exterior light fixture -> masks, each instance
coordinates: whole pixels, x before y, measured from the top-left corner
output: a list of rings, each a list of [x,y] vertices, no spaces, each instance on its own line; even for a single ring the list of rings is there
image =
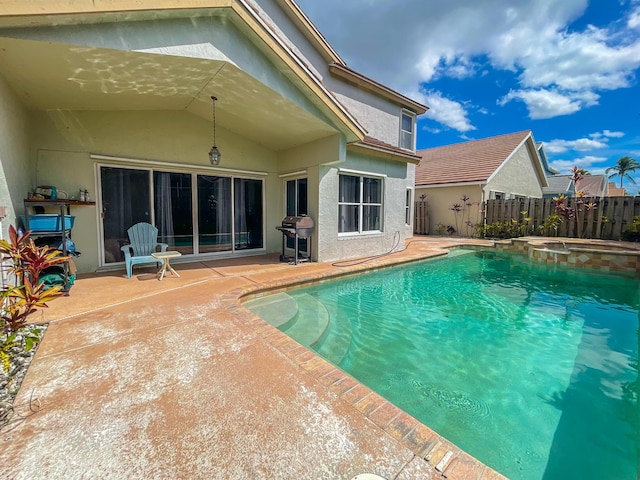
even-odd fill
[[[211,97],[212,101],[213,123],[213,145],[209,152],[209,160],[212,165],[219,165],[221,158],[221,154],[219,150],[216,145],[216,104],[217,98],[213,96]]]

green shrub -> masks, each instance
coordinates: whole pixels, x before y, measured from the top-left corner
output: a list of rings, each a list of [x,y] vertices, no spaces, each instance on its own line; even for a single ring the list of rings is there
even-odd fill
[[[621,235],[622,240],[625,241],[637,242],[640,241],[640,216],[634,216],[634,217],[630,225],[625,228]]]

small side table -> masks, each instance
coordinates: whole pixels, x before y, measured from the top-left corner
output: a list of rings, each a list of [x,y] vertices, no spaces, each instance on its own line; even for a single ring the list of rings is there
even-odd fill
[[[181,276],[170,266],[170,259],[180,257],[181,253],[177,251],[165,251],[163,252],[155,252],[151,254],[154,258],[163,259],[163,264],[161,268],[158,272],[158,279],[161,281],[167,272],[167,270],[174,274],[177,278]]]

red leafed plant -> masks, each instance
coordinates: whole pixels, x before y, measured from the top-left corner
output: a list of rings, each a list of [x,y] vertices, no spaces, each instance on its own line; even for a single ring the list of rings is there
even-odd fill
[[[584,199],[585,195],[583,191],[576,191],[576,192],[576,200],[574,206],[569,206],[564,203],[569,199],[563,195],[554,198],[556,205],[555,207],[557,214],[564,218],[566,222],[573,222],[576,227],[577,237],[582,238],[583,222],[583,212],[593,210],[597,207],[595,203],[587,203]],[[588,172],[575,166],[571,169],[570,176],[576,189],[579,183]]]
[[[8,260],[12,261],[8,272],[16,277],[16,285],[5,286],[0,292],[0,332],[6,336],[10,335],[26,325],[26,318],[37,309],[47,307],[47,302],[64,294],[61,286],[54,286],[48,289],[44,289],[44,284],[39,281],[41,272],[50,267],[67,261],[69,257],[62,256],[59,251],[46,246],[39,247],[29,238],[30,232],[19,234],[14,227],[9,226],[9,240],[0,240],[0,258],[3,262]]]

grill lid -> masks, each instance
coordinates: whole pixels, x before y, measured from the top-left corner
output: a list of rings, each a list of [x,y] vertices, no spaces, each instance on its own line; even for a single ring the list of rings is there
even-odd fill
[[[285,217],[282,221],[281,228],[290,228],[299,229],[306,228],[306,229],[314,227],[314,223],[312,218],[308,216],[305,215],[301,216],[289,216]]]

